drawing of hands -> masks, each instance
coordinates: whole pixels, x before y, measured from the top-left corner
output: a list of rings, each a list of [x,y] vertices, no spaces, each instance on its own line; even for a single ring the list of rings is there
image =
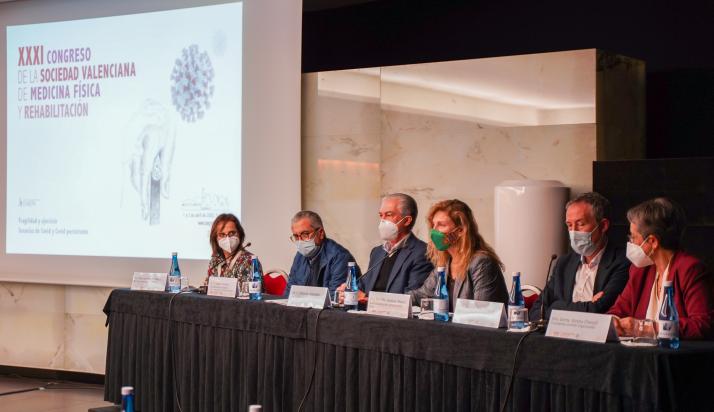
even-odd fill
[[[141,206],[141,218],[152,224],[158,224],[160,215],[160,200],[159,195],[165,199],[169,198],[171,171],[175,146],[175,128],[170,119],[167,110],[157,102],[149,100],[144,103],[142,112],[139,116],[143,124],[139,129],[129,164],[132,185],[139,194]]]

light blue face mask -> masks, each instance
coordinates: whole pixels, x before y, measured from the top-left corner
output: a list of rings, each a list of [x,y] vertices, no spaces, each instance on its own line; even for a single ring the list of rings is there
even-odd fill
[[[310,257],[316,252],[317,246],[314,239],[309,240],[300,240],[296,242],[297,251],[304,257]]]
[[[583,256],[589,256],[593,254],[597,248],[597,244],[592,241],[592,233],[599,227],[599,223],[591,232],[569,231],[570,243],[573,250],[577,253]]]

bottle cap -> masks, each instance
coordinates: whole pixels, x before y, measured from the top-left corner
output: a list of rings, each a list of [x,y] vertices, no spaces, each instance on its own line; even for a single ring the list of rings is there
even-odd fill
[[[123,396],[128,395],[133,393],[134,388],[131,386],[123,386],[121,389],[121,395]]]
[[[518,276],[516,277],[520,277],[521,273],[519,272],[512,272],[512,276],[514,277]]]
[[[445,271],[445,267],[443,266],[439,266],[441,267],[437,267],[437,272],[443,272]]]
[[[348,267],[352,267],[355,266],[355,262],[348,262]]]
[[[663,283],[663,287],[671,287],[673,285],[673,281],[669,280],[664,280]]]

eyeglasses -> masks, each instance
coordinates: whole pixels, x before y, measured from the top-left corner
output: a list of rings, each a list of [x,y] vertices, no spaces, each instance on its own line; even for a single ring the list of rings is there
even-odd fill
[[[628,234],[627,238],[630,243],[636,243],[641,244],[645,242],[649,236],[650,235],[640,235],[641,240],[642,239],[639,243],[635,241],[634,237],[632,233]]]
[[[304,231],[298,234],[294,234],[289,237],[289,238],[292,242],[296,242],[300,240],[305,241],[311,240],[314,236],[319,230],[319,228],[311,231]]]
[[[238,232],[236,231],[229,231],[231,232],[223,233],[218,233],[217,236],[218,239],[222,239],[228,237],[232,237],[237,236]]]

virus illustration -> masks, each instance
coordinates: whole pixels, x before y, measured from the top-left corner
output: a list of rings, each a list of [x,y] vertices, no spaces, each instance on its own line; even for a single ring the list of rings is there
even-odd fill
[[[209,107],[214,90],[213,80],[214,72],[210,58],[206,52],[200,52],[196,44],[183,49],[181,57],[176,60],[171,76],[172,83],[171,90],[173,104],[184,121],[194,122],[202,118]]]

